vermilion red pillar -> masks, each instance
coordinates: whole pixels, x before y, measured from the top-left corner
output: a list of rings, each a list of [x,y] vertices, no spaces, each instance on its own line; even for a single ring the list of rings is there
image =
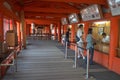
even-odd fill
[[[49,26],[46,26],[45,29],[45,33],[48,33],[48,29],[46,28]]]
[[[24,14],[24,12],[25,11],[21,10],[21,31],[22,35],[23,47],[26,48],[26,24]]]
[[[75,35],[76,37],[75,30],[76,24],[73,24],[71,28],[71,34],[70,39],[71,37],[70,41],[73,42],[75,41]]]
[[[29,33],[30,28],[30,24],[27,24],[26,29],[26,35],[29,36],[30,32]]]
[[[63,29],[64,35],[67,31],[67,29],[68,25],[64,25]]]
[[[57,37],[57,26],[55,25],[54,30],[54,34],[56,40]]]
[[[10,20],[10,30],[13,30],[13,22],[14,21]]]
[[[51,34],[50,27],[51,26],[47,26],[46,29],[46,33],[47,33]]]
[[[30,26],[30,36],[32,33],[32,26]]]
[[[61,27],[60,23],[57,24],[58,28],[58,41],[61,41]]]
[[[48,29],[50,36],[51,34],[51,29],[49,25]]]
[[[3,23],[3,17],[0,13],[0,41],[2,42],[4,40],[4,36]]]
[[[89,24],[90,23],[86,22],[84,24],[84,37],[83,35],[84,39],[84,41],[88,33]]]
[[[19,43],[21,44],[21,33],[20,28],[20,24],[21,23],[17,22],[17,26],[18,38]]]
[[[28,36],[30,36],[30,32],[31,24],[29,24],[28,32]]]
[[[30,23],[29,31],[29,35],[31,35],[31,25]]]
[[[111,20],[111,25],[110,38],[110,47],[109,51],[110,49],[109,58],[109,69],[112,69],[113,62],[114,56],[115,58],[117,51],[116,53],[116,49],[118,46],[118,31],[119,33],[118,24],[118,18],[116,17],[112,17]]]
[[[50,26],[46,26],[45,28],[46,30],[44,31],[48,34],[46,34],[46,39],[49,39],[51,34],[51,31]]]

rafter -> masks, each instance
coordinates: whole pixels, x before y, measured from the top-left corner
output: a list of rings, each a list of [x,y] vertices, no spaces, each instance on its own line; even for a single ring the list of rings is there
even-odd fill
[[[39,18],[37,18],[33,16],[28,16],[30,17],[25,17],[25,19],[30,19],[39,20],[43,20],[56,21],[60,21],[62,19],[60,18],[51,18],[43,17],[43,16]]]
[[[39,12],[49,13],[47,12],[52,13],[79,13],[79,10],[75,10],[71,9],[72,10],[68,9],[70,10],[66,9],[61,9],[49,8],[44,8],[32,7],[24,7],[24,11]]]
[[[85,4],[83,3],[88,4],[98,4],[105,5],[107,1],[108,0],[33,0],[36,1],[45,1],[58,2],[63,2],[70,3],[68,2],[77,3],[82,3]]]
[[[56,14],[46,13],[41,13],[29,12],[25,12],[25,16],[47,16],[56,17],[60,17],[58,18],[63,17],[67,17],[69,15],[67,14],[58,14],[60,13]]]
[[[16,0],[6,0],[8,3],[8,1],[12,3],[13,4],[14,4],[18,1]]]
[[[4,5],[3,4],[5,0],[0,0],[0,7]]]
[[[31,24],[32,23],[45,25],[56,24],[58,22],[56,21],[45,20],[41,20],[29,19],[24,20],[28,23],[26,24]]]
[[[34,7],[32,6],[37,7],[45,7],[43,8],[47,7],[52,8],[59,7],[65,9],[63,8],[67,9],[69,9],[67,8],[78,10],[74,7],[69,5],[70,4],[65,3],[61,2],[63,3],[59,2],[46,2],[42,1],[42,2],[35,1],[27,4],[24,4],[24,6],[31,7],[31,6]],[[48,4],[49,4],[49,5],[48,6]]]

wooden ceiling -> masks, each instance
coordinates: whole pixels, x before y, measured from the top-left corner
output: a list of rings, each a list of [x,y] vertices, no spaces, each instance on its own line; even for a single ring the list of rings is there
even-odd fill
[[[69,14],[74,13],[79,13],[81,9],[85,8],[90,5],[94,4],[98,4],[104,6],[104,7],[108,6],[105,4],[107,4],[107,0],[5,0],[7,1],[11,4],[12,4],[16,11],[17,9],[18,13],[22,8],[24,11],[26,20],[27,19],[40,19],[57,21],[59,20],[63,17],[67,17]]]

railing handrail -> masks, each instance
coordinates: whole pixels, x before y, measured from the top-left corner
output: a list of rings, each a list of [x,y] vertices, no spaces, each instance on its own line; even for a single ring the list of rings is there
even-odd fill
[[[78,43],[72,43],[74,42],[70,43],[70,45],[73,45],[78,47],[76,48],[80,48],[84,50],[88,50],[84,47],[81,47],[76,44]]]
[[[78,46],[76,43],[69,43],[70,45],[74,45],[75,47],[75,57],[74,64],[74,68],[76,68],[77,62],[77,57],[76,59],[77,55],[77,48],[80,48],[84,50],[87,50],[87,61],[86,74],[86,79],[88,79],[89,75],[89,49],[87,49],[83,47]],[[67,58],[67,46],[68,42],[65,42],[65,58]]]

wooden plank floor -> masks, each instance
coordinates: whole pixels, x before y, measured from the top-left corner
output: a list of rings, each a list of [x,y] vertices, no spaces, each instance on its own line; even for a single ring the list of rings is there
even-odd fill
[[[114,72],[113,72],[106,68],[102,66],[101,65],[94,62],[94,65],[90,65],[89,70],[89,76],[92,77],[93,77],[97,80],[120,80],[120,75]],[[83,59],[81,58],[82,59],[78,59],[77,62],[77,67],[79,68],[83,67],[83,69],[86,69],[86,64],[85,64]],[[74,55],[74,51],[70,49],[68,49],[68,56],[73,56]],[[60,42],[57,46],[63,53],[64,51],[63,44],[62,46]],[[73,57],[69,57],[73,60],[75,59]],[[89,80],[92,80],[94,78],[89,78]],[[94,57],[95,57],[95,56],[94,55]]]
[[[83,74],[85,74],[85,70],[83,68],[79,68],[75,69],[71,66],[73,66],[73,61],[74,60],[70,59],[65,60],[64,58],[64,54],[61,50],[56,47],[56,42],[47,40],[45,41],[39,41],[35,40],[37,41],[30,41],[30,43],[27,48],[28,49],[22,50],[23,51],[19,54],[18,59],[18,71],[16,72],[11,71],[12,68],[10,68],[6,74],[6,75],[3,80],[85,80]]]

